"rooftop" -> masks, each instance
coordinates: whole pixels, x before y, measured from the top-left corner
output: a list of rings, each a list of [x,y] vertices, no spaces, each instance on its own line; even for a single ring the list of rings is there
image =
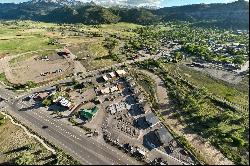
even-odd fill
[[[147,114],[145,117],[147,122],[150,126],[151,127],[152,127],[159,123],[160,122],[158,118],[151,112],[152,113]]]
[[[120,76],[127,74],[126,73],[126,71],[124,70],[117,70],[116,73]]]
[[[86,109],[84,109],[79,112],[80,116],[80,118],[84,118],[88,120],[90,120],[94,117],[98,110],[98,106],[97,108],[96,106],[90,110]]]
[[[169,144],[173,139],[172,135],[170,133],[166,128],[162,126],[161,128],[156,131],[156,134],[158,138],[162,144]]]

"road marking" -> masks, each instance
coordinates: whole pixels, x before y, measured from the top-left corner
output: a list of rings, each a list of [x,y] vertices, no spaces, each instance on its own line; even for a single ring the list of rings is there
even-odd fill
[[[57,132],[66,137],[69,138],[68,136],[72,137],[73,138],[74,138],[77,136],[73,137],[74,136],[74,135],[62,128],[49,120],[44,118],[45,117],[43,117],[39,115],[35,112],[31,112],[33,113],[40,118],[55,126],[57,128],[58,128],[68,134],[66,135],[64,134],[58,130],[57,131]],[[90,152],[95,154],[96,155],[100,156],[101,158],[105,158],[116,164],[120,164],[114,161],[114,160],[100,154],[93,151],[89,149],[89,150],[85,147],[71,139],[71,141],[78,145],[84,149],[90,151]],[[97,148],[99,148],[105,151],[106,150],[100,147]],[[77,140],[81,140],[79,137]],[[93,143],[91,144],[96,145],[92,142],[89,143]]]
[[[129,157],[130,156],[126,156],[128,155],[123,153],[122,152],[121,157],[128,161],[135,163],[137,162],[132,161],[127,158],[123,158],[125,157]],[[114,150],[100,142],[97,141],[97,142],[98,143],[102,145],[104,147],[112,151],[113,152],[115,152]],[[48,118],[52,118],[48,116],[49,115],[43,114],[45,113],[41,110],[39,110],[39,112]],[[61,122],[60,120],[50,119],[52,120],[60,123],[61,126],[64,126],[59,122]],[[99,146],[99,148],[105,151],[105,149]],[[64,131],[66,130],[60,127],[57,128],[59,128]],[[76,128],[73,126],[74,129],[79,129],[77,126]],[[80,130],[78,131],[83,134],[85,134]],[[77,137],[76,139],[81,140],[81,139]],[[93,142],[89,142],[92,143],[94,145],[96,144]],[[120,161],[121,161],[120,158],[116,158]],[[93,138],[89,138],[95,141]],[[83,135],[80,134],[81,138]],[[68,134],[69,134],[69,132],[65,132]],[[35,114],[37,114],[39,116],[36,112]],[[52,122],[51,122],[51,123],[55,124]],[[119,151],[115,151],[117,152]]]

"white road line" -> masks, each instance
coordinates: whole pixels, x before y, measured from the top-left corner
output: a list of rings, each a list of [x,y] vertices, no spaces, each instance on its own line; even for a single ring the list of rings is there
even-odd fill
[[[67,131],[65,132],[65,129],[62,128],[54,123],[47,119],[43,119],[45,118],[39,115],[35,112],[32,112],[40,118],[46,121],[62,131],[63,131],[68,135],[63,134],[63,133],[58,130],[56,131],[58,132],[64,136],[68,138],[67,135],[69,136],[78,140],[82,140],[81,139],[75,136],[69,132]],[[112,162],[118,164],[118,163],[111,159],[107,157],[97,153],[89,149],[89,151],[90,151],[96,155],[100,156],[104,158],[106,158]],[[82,145],[78,143],[71,139],[71,141],[73,141],[73,142],[81,147],[83,147],[84,149],[88,149],[82,146]],[[99,147],[101,149],[105,151],[103,148]],[[96,145],[92,142],[89,143],[93,143],[91,144]]]
[[[46,117],[49,118],[49,121],[48,119],[44,119],[43,117],[39,115],[35,112],[37,110],[33,110],[33,113],[42,119],[43,119],[51,124],[55,126],[61,130],[65,132],[65,129],[64,129],[57,125],[55,123],[50,121],[51,120],[57,122],[59,122],[59,126],[60,124],[63,128],[64,126],[60,123],[63,121],[52,119],[50,119],[52,117],[47,116],[49,115],[44,114],[42,110],[37,109],[39,113],[40,113]],[[122,154],[122,158],[123,158],[127,161],[134,162],[135,164],[135,162],[128,159],[127,157],[130,157],[126,155],[128,154]],[[113,152],[115,152],[114,150],[100,142],[97,142],[104,147],[105,147]],[[69,136],[74,138],[78,140],[82,140],[81,139],[73,135],[68,132],[66,132]],[[106,150],[100,146],[98,147],[104,151]],[[94,145],[96,144],[93,142],[88,142],[90,143]],[[28,106],[26,107],[30,107],[26,104],[22,103],[22,104]],[[80,134],[81,138],[82,137],[84,136]],[[84,134],[83,132],[79,130],[80,132]],[[93,139],[91,139],[94,141],[97,141]],[[118,160],[120,161],[119,157]],[[111,159],[110,159],[111,161],[113,160]],[[65,121],[64,123],[66,124]]]

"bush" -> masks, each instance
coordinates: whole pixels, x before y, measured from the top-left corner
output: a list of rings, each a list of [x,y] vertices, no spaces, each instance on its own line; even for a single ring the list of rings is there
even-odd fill
[[[50,106],[52,104],[52,100],[47,98],[41,103],[46,106]]]

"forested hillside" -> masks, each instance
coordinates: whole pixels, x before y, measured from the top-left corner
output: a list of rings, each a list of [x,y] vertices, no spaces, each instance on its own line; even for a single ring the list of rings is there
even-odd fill
[[[99,24],[110,23],[125,22],[141,24],[150,24],[168,21],[190,21],[196,26],[227,28],[240,29],[249,29],[249,2],[241,0],[226,4],[221,3],[213,4],[200,4],[175,7],[169,7],[157,9],[122,7],[113,7],[111,8],[99,6],[93,3],[82,3],[78,1],[70,1],[64,0],[64,3],[59,3],[42,0],[33,0],[31,1],[19,4],[0,4],[0,19],[29,19],[38,21],[69,23]]]

